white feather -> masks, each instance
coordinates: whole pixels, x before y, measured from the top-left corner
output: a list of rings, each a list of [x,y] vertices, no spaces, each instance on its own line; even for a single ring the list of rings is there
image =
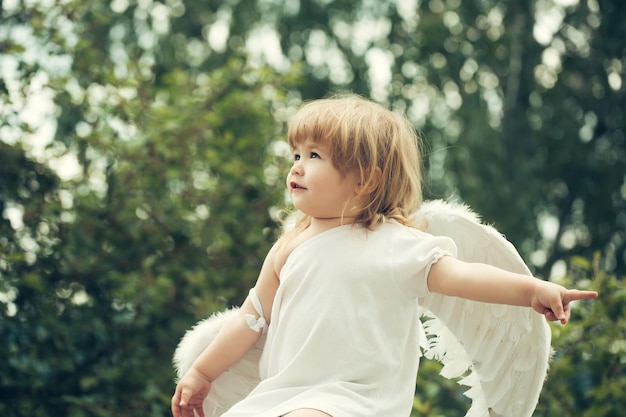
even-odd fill
[[[546,376],[551,353],[549,327],[542,316],[533,312],[530,308],[488,304],[434,294],[419,299],[424,313],[426,335],[430,338],[425,356],[441,361],[443,365],[442,375],[448,378],[461,378],[469,368],[472,372],[458,382],[470,388],[465,394],[472,399],[472,406],[465,417],[499,416],[516,417],[531,416],[535,408]],[[482,224],[477,215],[464,206],[438,201],[425,202],[414,218],[415,224],[434,235],[447,236],[453,239],[457,246],[457,257],[465,261],[487,263],[513,272],[532,275],[513,245],[492,227]]]
[[[263,335],[254,347],[240,360],[213,382],[209,394],[203,404],[205,417],[216,417],[224,413],[236,403],[248,395],[260,380],[258,363],[260,358],[265,340]],[[177,375],[180,379],[191,367],[194,361],[206,347],[210,344],[226,321],[230,319],[232,315],[237,314],[237,309],[233,308],[216,314],[199,322],[184,335],[175,352],[173,360]]]

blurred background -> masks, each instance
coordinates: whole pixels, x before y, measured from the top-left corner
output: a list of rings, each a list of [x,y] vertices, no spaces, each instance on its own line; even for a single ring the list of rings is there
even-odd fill
[[[0,11],[0,413],[3,417],[168,416],[174,381],[171,358],[179,339],[195,322],[227,306],[239,304],[254,281],[266,252],[279,233],[278,215],[285,206],[284,177],[289,164],[285,142],[286,122],[304,101],[343,91],[355,91],[407,115],[424,136],[425,197],[465,202],[514,243],[536,276],[601,292],[599,301],[579,303],[568,327],[552,326],[555,355],[535,416],[621,416],[626,406],[626,159],[626,3],[619,0],[535,0],[525,1],[459,0],[158,0],[1,0]],[[469,405],[461,387],[438,376],[438,363],[423,362],[416,387],[414,416],[463,416]]]

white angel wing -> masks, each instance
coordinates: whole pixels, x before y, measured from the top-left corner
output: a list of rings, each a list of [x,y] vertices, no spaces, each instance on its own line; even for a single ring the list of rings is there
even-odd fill
[[[424,326],[428,339],[424,356],[443,362],[442,376],[449,378],[463,377],[458,383],[471,387],[465,394],[472,399],[472,405],[465,417],[529,417],[535,408],[546,374],[551,353],[549,328],[542,316],[527,308],[479,303],[461,299],[432,294],[419,300],[425,322]],[[486,263],[516,272],[530,275],[529,270],[511,243],[491,227],[481,224],[477,216],[465,207],[439,201],[425,202],[415,218],[416,223],[431,234],[449,236],[457,243],[459,259]],[[248,394],[259,382],[258,364],[265,340],[265,336],[238,362],[213,382],[212,388],[203,405],[205,417],[219,416]],[[237,309],[230,309],[203,320],[186,333],[176,349],[174,363],[179,379],[189,369],[196,358],[210,343],[224,323]]]
[[[262,336],[255,346],[246,353],[246,355],[213,382],[209,394],[203,403],[204,417],[214,417],[222,415],[237,402],[247,396],[260,380],[258,364],[265,341],[265,336]],[[238,310],[234,308],[216,314],[199,322],[184,335],[175,352],[173,360],[178,379],[182,377],[192,365],[195,360],[200,354],[213,340],[223,325]]]
[[[543,316],[534,312],[531,308],[481,303],[437,294],[431,294],[419,300],[423,313],[424,326],[428,339],[425,356],[439,361],[444,365],[441,372],[444,377],[453,378],[464,377],[458,382],[471,388],[464,394],[472,400],[472,405],[465,417],[486,417],[491,416],[524,417],[531,416],[536,406],[546,375],[551,354],[550,339],[550,329]],[[424,203],[414,218],[417,226],[434,235],[448,236],[453,239],[457,246],[459,258],[465,261],[486,263],[514,272],[531,275],[529,270],[512,244],[492,227],[482,224],[477,216],[466,207],[437,200]]]

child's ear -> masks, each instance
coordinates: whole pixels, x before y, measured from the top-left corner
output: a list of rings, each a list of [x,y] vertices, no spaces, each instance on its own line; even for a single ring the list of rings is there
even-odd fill
[[[357,187],[357,194],[363,195],[372,193],[380,184],[382,176],[382,170],[378,167],[377,167],[367,175],[364,181],[360,182]]]

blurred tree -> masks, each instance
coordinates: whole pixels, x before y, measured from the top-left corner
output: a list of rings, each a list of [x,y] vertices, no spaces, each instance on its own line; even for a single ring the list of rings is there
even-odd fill
[[[532,2],[433,0],[424,1],[250,0],[192,2],[143,0],[18,2],[0,1],[0,296],[0,356],[0,414],[4,416],[84,416],[167,415],[172,386],[171,355],[180,335],[197,319],[242,299],[277,231],[272,217],[282,202],[283,126],[299,102],[345,88],[369,96],[407,113],[427,140],[428,196],[464,199],[515,243],[537,272],[547,276],[554,267],[569,263],[568,275],[577,284],[595,276],[606,307],[586,312],[565,329],[555,328],[557,353],[538,413],[542,415],[578,414],[572,410],[609,416],[622,407],[619,395],[623,382],[623,334],[619,329],[626,226],[624,132],[626,6],[616,1],[537,0]],[[416,391],[415,415],[460,415],[467,407],[460,389],[436,376],[437,364],[424,363]],[[594,268],[580,268],[581,259],[589,259],[602,252]],[[579,333],[588,328],[599,336],[593,342]]]
[[[615,417],[621,416],[626,405],[626,398],[623,394],[626,387],[626,312],[623,307],[626,302],[626,291],[622,281],[602,270],[600,259],[598,255],[591,261],[577,257],[574,261],[576,268],[594,276],[593,286],[602,294],[600,302],[585,302],[574,309],[571,322],[565,327],[553,325],[553,343],[556,351],[539,405],[534,415],[548,417],[565,415]],[[564,285],[572,285],[572,278],[562,280]]]
[[[145,29],[141,6],[119,20],[106,3],[22,3],[2,11],[12,36],[4,37],[6,70],[3,88],[0,201],[2,215],[0,245],[1,356],[8,359],[0,364],[0,414],[6,416],[169,415],[167,406],[173,388],[171,357],[178,340],[191,323],[225,306],[241,302],[244,292],[255,280],[264,256],[277,234],[269,209],[282,202],[282,178],[276,174],[282,162],[281,147],[273,147],[284,127],[271,114],[283,111],[283,89],[296,80],[285,74],[279,80],[272,71],[252,68],[233,56],[220,68],[204,73],[174,69],[155,75],[154,46],[143,37],[155,36],[155,29]],[[55,138],[43,145],[47,125],[51,123]],[[53,100],[49,114],[34,114]]]
[[[278,28],[285,53],[306,60],[314,78],[326,81],[322,88],[348,88],[386,102],[407,113],[424,132],[429,146],[430,198],[454,194],[471,205],[511,239],[540,274],[548,277],[554,265],[576,255],[590,257],[598,249],[606,255],[604,268],[623,274],[626,270],[625,121],[623,111],[626,104],[626,52],[623,41],[626,36],[626,6],[616,1],[545,1],[521,2],[471,1],[434,1],[398,2],[301,2],[298,12],[280,19]],[[313,85],[302,92],[307,96],[325,94]]]
[[[468,202],[507,235],[519,247],[530,264],[546,277],[557,264],[559,273],[572,255],[590,257],[599,249],[606,255],[604,268],[622,274],[626,271],[625,120],[622,112],[626,102],[626,54],[623,41],[626,35],[626,5],[612,0],[547,0],[524,2],[481,0],[472,1],[444,0],[380,1],[310,0],[277,2],[268,0],[241,0],[185,5],[186,13],[172,23],[179,32],[167,39],[163,49],[179,59],[165,60],[207,69],[220,64],[232,53],[245,50],[253,61],[265,63],[279,69],[301,62],[308,81],[298,88],[303,98],[316,98],[336,90],[349,89],[387,103],[406,113],[425,134],[428,145],[429,198],[450,197]]]

